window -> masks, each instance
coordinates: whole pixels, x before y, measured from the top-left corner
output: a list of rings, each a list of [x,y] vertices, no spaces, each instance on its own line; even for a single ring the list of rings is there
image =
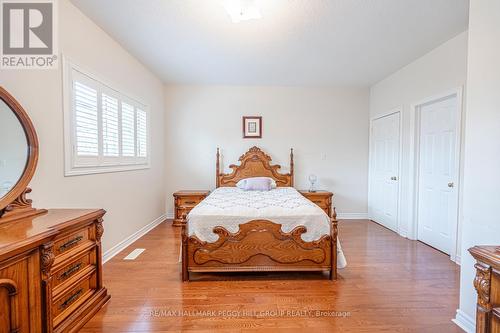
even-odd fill
[[[65,72],[65,122],[65,150],[66,154],[65,163],[65,172],[66,176],[83,174],[130,170],[149,167],[149,131],[147,107],[79,69],[74,64],[67,64]]]

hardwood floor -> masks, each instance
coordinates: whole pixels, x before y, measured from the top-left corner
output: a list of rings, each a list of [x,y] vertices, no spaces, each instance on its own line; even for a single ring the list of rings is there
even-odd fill
[[[445,255],[419,242],[406,240],[372,221],[340,221],[339,226],[341,241],[349,266],[339,271],[339,279],[333,282],[320,273],[240,274],[196,275],[197,281],[182,284],[179,261],[180,229],[171,227],[171,221],[162,224],[104,265],[104,281],[112,297],[109,303],[80,332],[151,332],[189,331],[206,332],[302,332],[306,331],[333,332],[462,332],[451,320],[458,306],[459,268]],[[121,260],[134,248],[146,248],[145,252],[134,261]]]

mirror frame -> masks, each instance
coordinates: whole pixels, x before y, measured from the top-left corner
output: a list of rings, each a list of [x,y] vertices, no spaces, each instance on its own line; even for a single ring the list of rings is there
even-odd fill
[[[25,202],[24,194],[29,192],[28,185],[32,178],[35,172],[38,160],[39,148],[38,139],[33,125],[27,113],[15,98],[0,85],[0,99],[5,102],[15,115],[20,122],[24,130],[28,146],[28,154],[26,166],[20,178],[11,190],[4,196],[0,200],[0,218],[8,207],[22,195]],[[30,199],[26,204],[31,203]]]

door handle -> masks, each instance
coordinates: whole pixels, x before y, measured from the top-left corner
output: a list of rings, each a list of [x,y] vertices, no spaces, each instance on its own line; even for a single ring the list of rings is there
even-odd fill
[[[454,187],[454,183],[453,182],[449,182],[447,186],[450,188],[453,188]]]
[[[392,179],[391,180],[395,181],[398,179],[396,178],[398,177],[394,176],[390,178]]]

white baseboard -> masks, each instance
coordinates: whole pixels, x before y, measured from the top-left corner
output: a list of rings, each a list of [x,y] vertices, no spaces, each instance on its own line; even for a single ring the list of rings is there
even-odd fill
[[[167,219],[167,214],[164,214],[159,217],[139,230],[133,234],[129,236],[110,249],[106,251],[103,255],[103,263],[105,263],[134,242],[146,234]]]
[[[368,219],[368,214],[366,213],[340,213],[337,215],[337,219],[349,220],[360,219]]]
[[[401,237],[408,238],[407,235],[407,230],[403,229],[400,229],[398,232],[398,233]]]
[[[337,215],[337,219],[349,220],[360,219],[368,219],[368,214],[366,213],[341,213]],[[165,215],[167,219],[172,219],[174,218],[174,214],[171,212]]]
[[[456,313],[456,317],[451,321],[453,322],[467,333],[473,333],[476,331],[475,326],[475,320],[476,319],[472,318],[461,310],[457,309]]]
[[[456,255],[453,257],[454,256],[450,256],[450,260],[454,262],[456,264],[460,266],[461,264],[461,257],[460,255]]]
[[[340,213],[337,215],[337,219],[349,220],[362,219],[368,219],[368,213]],[[174,218],[174,214],[173,212],[169,212],[166,214],[166,218],[168,219],[172,219]]]

